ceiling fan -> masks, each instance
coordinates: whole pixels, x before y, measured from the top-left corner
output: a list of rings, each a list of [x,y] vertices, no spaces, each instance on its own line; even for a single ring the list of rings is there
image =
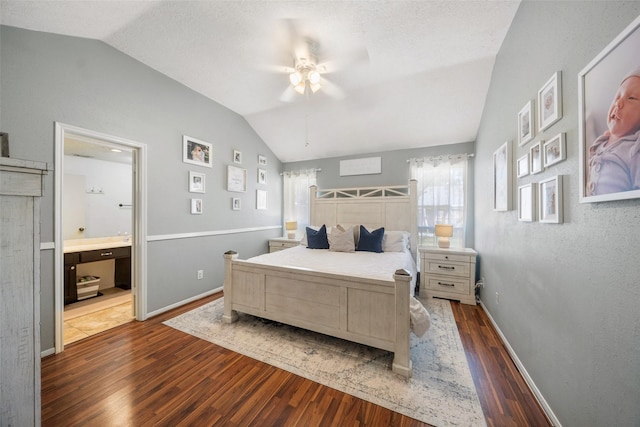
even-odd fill
[[[363,48],[349,54],[347,58],[330,60],[319,62],[320,53],[320,43],[315,39],[309,36],[300,36],[296,23],[292,20],[285,20],[290,43],[290,47],[293,65],[277,67],[279,71],[288,74],[289,84],[280,97],[282,102],[293,102],[300,95],[310,96],[320,91],[332,98],[340,100],[345,98],[345,92],[338,86],[326,78],[326,74],[328,74],[358,63],[368,62],[369,58],[367,50]]]

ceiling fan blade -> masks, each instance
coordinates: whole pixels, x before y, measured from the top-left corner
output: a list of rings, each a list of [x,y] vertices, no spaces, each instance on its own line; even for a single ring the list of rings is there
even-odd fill
[[[290,74],[294,72],[295,72],[295,70],[292,66],[278,65],[258,65],[258,69],[262,71],[271,72],[269,73],[286,74]]]
[[[335,99],[342,100],[347,96],[344,92],[340,87],[323,77],[321,80],[321,90],[325,92],[329,96]]]
[[[286,89],[284,90],[279,99],[283,102],[290,103],[295,102],[296,98],[300,96],[293,88],[291,85],[288,85]]]
[[[351,67],[359,65],[367,65],[369,62],[369,57],[368,50],[363,47],[352,51],[345,55],[341,55],[341,58],[324,61],[317,64],[317,67],[320,72],[325,74],[339,71]]]

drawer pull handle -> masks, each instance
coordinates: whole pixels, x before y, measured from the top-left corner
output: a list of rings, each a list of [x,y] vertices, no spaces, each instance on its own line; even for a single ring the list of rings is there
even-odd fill
[[[113,255],[113,252],[105,252],[100,254],[102,255],[100,256],[108,256]]]
[[[451,266],[446,266],[438,265],[438,268],[448,270],[455,270],[455,267]]]
[[[455,287],[455,284],[451,283],[448,283],[438,282],[438,285],[450,287]]]

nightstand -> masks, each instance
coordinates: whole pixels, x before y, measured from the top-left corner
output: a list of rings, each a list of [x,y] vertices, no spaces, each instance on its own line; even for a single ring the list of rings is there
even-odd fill
[[[269,251],[270,253],[297,246],[300,245],[300,239],[289,239],[284,237],[282,238],[274,238],[269,240]]]
[[[476,305],[475,292],[475,272],[477,251],[469,248],[455,248],[445,249],[434,247],[424,247],[419,249],[421,265],[420,270],[420,291],[425,293],[428,298],[435,297],[457,300],[466,304]]]

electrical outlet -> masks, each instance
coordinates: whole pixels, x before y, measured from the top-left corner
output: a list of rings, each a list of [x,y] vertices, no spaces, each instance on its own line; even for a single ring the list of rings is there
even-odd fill
[[[500,301],[500,296],[499,292],[496,292],[495,295],[496,304],[498,305]]]
[[[198,280],[203,279],[203,270],[198,270],[197,273],[197,278]]]

